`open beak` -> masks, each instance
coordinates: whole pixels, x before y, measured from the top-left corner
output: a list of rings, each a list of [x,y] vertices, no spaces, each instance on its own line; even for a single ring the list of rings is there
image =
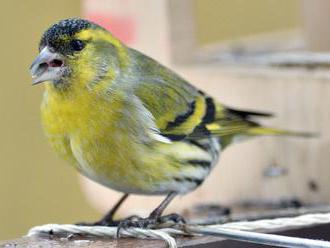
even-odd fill
[[[47,81],[51,81],[55,82],[60,80],[65,70],[64,60],[63,56],[57,53],[53,52],[52,53],[46,45],[37,57],[32,64],[30,68],[30,72],[32,76],[33,81],[32,85],[38,84]]]

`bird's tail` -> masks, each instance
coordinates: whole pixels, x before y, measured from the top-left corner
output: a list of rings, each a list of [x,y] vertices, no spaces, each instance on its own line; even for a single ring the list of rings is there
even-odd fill
[[[318,133],[306,132],[292,131],[275,128],[262,126],[258,126],[256,127],[252,127],[246,130],[245,134],[247,135],[256,136],[270,135],[271,136],[284,136],[303,137],[308,138],[320,136],[319,135]]]
[[[239,124],[243,128],[237,133],[241,135],[254,136],[272,135],[275,136],[284,136],[307,137],[313,137],[320,136],[316,133],[306,132],[291,131],[278,128],[269,127],[261,125],[254,119],[259,118],[263,118],[272,117],[273,115],[269,113],[250,111],[239,110],[228,108],[226,110],[228,118],[231,118],[237,122],[237,118]]]

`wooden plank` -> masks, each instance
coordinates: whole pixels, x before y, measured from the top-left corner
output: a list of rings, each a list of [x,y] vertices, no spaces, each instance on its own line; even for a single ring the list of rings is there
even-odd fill
[[[12,248],[21,247],[39,248],[42,247],[91,247],[95,248],[100,247],[119,247],[123,248],[134,247],[143,247],[147,248],[158,247],[166,247],[165,243],[161,241],[155,240],[148,240],[126,239],[113,240],[107,239],[78,239],[76,238],[72,240],[63,238],[61,239],[53,238],[55,239],[41,238],[35,238],[25,237],[23,238],[14,240],[6,242],[0,243],[0,247]]]
[[[164,241],[156,240],[145,240],[129,238],[114,240],[115,239],[85,238],[77,237],[72,239],[62,238],[51,238],[53,239],[36,237],[23,237],[23,238],[7,241],[0,242],[0,247],[11,248],[21,248],[25,247],[32,248],[55,247],[67,248],[68,247],[82,247],[95,248],[104,247],[129,248],[133,247],[154,248],[154,247],[161,248],[167,247]],[[235,241],[219,238],[207,236],[200,236],[202,237],[186,238],[181,238],[177,239],[178,247],[181,248],[217,248],[215,247],[230,248],[242,247],[249,248],[271,248],[271,246],[266,246]],[[330,232],[329,234],[330,224],[321,225],[310,227],[286,230],[287,231],[275,232],[278,234],[294,237],[298,237],[323,240],[330,240]]]
[[[170,23],[169,36],[170,51],[171,63],[189,63],[193,62],[195,53],[197,49],[195,29],[195,23],[193,9],[193,2],[190,0],[169,0],[168,3],[168,22]]]
[[[330,20],[330,14],[329,16],[330,6],[330,1],[326,0],[320,0],[314,1],[304,0],[302,1],[303,9],[303,13],[306,43],[307,47],[312,50],[317,51],[330,51],[330,35],[328,29],[328,24]]]
[[[87,238],[79,238],[77,237],[72,239],[64,238],[54,238],[28,237],[23,237],[15,240],[0,242],[0,247],[13,248],[27,247],[31,248],[52,247],[88,247],[93,248],[104,247],[108,247],[129,248],[134,247],[153,248],[155,247],[160,248],[167,247],[165,242],[160,240],[147,240],[128,238],[122,238],[117,240],[113,239]],[[197,245],[211,244],[220,242],[225,239],[214,237],[195,237],[193,238],[181,238],[177,240],[178,246],[184,248],[194,247]]]

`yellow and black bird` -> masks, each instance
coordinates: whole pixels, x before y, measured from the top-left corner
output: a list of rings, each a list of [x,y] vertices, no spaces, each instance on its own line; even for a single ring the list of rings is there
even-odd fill
[[[46,83],[41,109],[43,126],[47,137],[55,150],[85,176],[105,186],[124,193],[123,197],[106,216],[94,224],[103,225],[119,224],[113,220],[114,213],[129,194],[160,195],[167,195],[164,201],[146,218],[128,218],[119,223],[125,226],[149,226],[149,224],[161,222],[168,217],[180,220],[178,215],[162,216],[163,211],[175,196],[185,194],[194,190],[202,184],[218,160],[220,153],[237,138],[261,135],[285,135],[294,133],[261,126],[255,121],[254,117],[267,117],[269,114],[232,109],[216,101],[212,97],[193,86],[175,73],[151,58],[126,46],[105,29],[86,20],[75,18],[60,21],[49,28],[42,36],[39,47],[40,53],[31,66],[33,84]]]

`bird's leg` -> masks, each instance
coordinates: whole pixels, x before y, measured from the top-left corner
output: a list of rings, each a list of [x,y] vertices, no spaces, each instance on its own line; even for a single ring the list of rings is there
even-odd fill
[[[173,192],[167,195],[167,196],[161,203],[158,207],[151,212],[148,218],[154,219],[158,219],[162,214],[165,209],[174,198],[177,194]]]
[[[127,193],[123,195],[118,201],[109,211],[103,218],[95,223],[96,224],[102,225],[105,226],[114,226],[118,225],[119,222],[118,221],[114,221],[113,218],[115,214],[124,201],[126,200],[129,195]]]
[[[177,194],[175,193],[170,193],[165,199],[156,209],[152,211],[148,218],[156,220],[157,224],[171,224],[168,222],[172,222],[172,224],[181,223],[185,223],[185,221],[183,217],[178,214],[174,213],[168,215],[162,216],[162,214],[165,209],[174,198]]]
[[[93,223],[79,223],[79,225],[83,225],[98,226],[116,226],[121,222],[119,221],[112,220],[115,214],[124,201],[126,200],[129,195],[130,194],[124,194],[118,201],[109,211],[102,219]]]
[[[179,222],[184,223],[185,223],[184,218],[177,214],[172,214],[164,216],[162,216],[162,214],[165,209],[174,198],[177,194],[178,193],[172,192],[171,193],[167,195],[167,196],[156,209],[152,211],[150,215],[146,218],[143,218],[135,216],[127,218],[119,222],[117,230],[117,237],[119,237],[119,235],[121,228],[135,227],[146,228],[150,228],[163,224],[167,224],[164,222],[168,222],[170,221],[175,224]]]

